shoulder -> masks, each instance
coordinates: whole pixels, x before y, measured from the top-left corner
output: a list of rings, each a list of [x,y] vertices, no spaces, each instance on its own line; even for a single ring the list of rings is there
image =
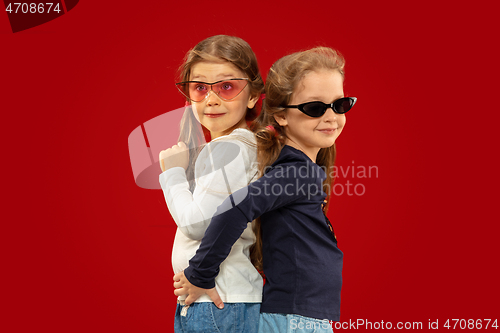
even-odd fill
[[[325,170],[312,161],[301,151],[287,145],[285,145],[282,150],[277,160],[265,171],[275,174],[282,176],[280,177],[290,178],[307,179],[312,180],[320,178],[325,180],[326,176]]]
[[[246,166],[252,165],[252,164],[256,159],[256,142],[254,134],[250,131],[245,129],[236,129],[231,133],[213,140],[205,145],[198,157],[197,162],[202,162],[206,165],[209,164],[215,167],[228,165],[230,162],[236,161]]]
[[[253,132],[246,129],[238,128],[229,134],[215,139],[208,143],[204,149],[205,150],[205,154],[209,152],[215,156],[220,156],[225,159],[240,155],[248,159],[255,160],[256,152],[256,140]]]
[[[277,159],[271,166],[270,170],[275,169],[281,170],[285,170],[297,168],[310,168],[314,164],[303,152],[288,145],[284,145]]]
[[[244,149],[256,149],[256,141],[254,133],[247,129],[241,128],[237,128],[229,134],[215,139],[210,142],[209,145],[211,144],[214,145],[220,143],[232,143],[237,145]]]

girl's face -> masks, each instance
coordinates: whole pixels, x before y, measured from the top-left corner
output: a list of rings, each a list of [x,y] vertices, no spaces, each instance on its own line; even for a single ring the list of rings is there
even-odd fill
[[[202,125],[210,131],[212,139],[223,135],[227,135],[237,128],[247,128],[245,117],[248,108],[252,108],[258,100],[258,96],[254,97],[250,96],[250,88],[248,84],[241,93],[233,99],[229,101],[222,100],[215,92],[209,90],[207,98],[200,102],[194,102],[192,105],[195,115]],[[245,74],[235,66],[228,62],[208,62],[204,61],[196,64],[192,67],[189,80],[211,83],[227,79],[240,78],[248,78]]]
[[[289,108],[284,112],[275,116],[275,118],[280,125],[285,128],[285,132],[287,136],[286,144],[303,151],[312,161],[316,162],[316,157],[320,149],[332,146],[344,127],[346,121],[345,114],[336,114],[330,107],[323,116],[315,118],[309,116],[294,108]],[[296,105],[308,102],[319,101],[329,104],[340,98],[344,97],[343,84],[343,79],[339,71],[335,70],[321,70],[307,73],[299,82],[292,95],[289,105]]]

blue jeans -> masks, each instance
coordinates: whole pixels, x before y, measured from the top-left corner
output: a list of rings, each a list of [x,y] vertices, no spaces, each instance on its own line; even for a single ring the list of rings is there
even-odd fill
[[[189,306],[178,304],[175,316],[174,329],[176,333],[194,333],[198,332],[203,333],[257,333],[259,321],[260,303],[224,303],[224,309],[219,309],[211,302],[194,303]]]
[[[292,314],[266,313],[261,313],[259,321],[259,332],[264,333],[333,333],[333,330],[329,321],[325,319],[323,320]]]

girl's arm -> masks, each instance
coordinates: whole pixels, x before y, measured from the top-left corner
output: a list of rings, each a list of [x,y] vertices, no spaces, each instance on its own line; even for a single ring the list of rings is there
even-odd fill
[[[248,147],[239,140],[226,140],[208,144],[198,157],[196,167],[196,186],[193,194],[189,189],[189,184],[183,167],[173,167],[160,174],[160,182],[168,208],[174,220],[183,234],[189,238],[195,240],[201,239],[214,214],[216,214],[216,209],[230,193],[247,185],[248,181],[247,172],[251,165],[247,151]]]
[[[284,170],[275,168],[255,182],[236,192],[224,201],[217,209],[217,216],[213,217],[210,225],[207,229],[200,246],[195,255],[189,262],[189,267],[184,270],[185,277],[192,285],[205,289],[209,289],[215,287],[215,278],[218,274],[220,265],[230,252],[232,246],[247,226],[247,223],[267,212],[285,206],[302,197],[307,196],[307,191],[312,191],[311,184],[319,187],[320,192],[322,188],[321,180],[314,182],[310,178],[294,177],[290,168],[300,168],[302,164],[295,164]],[[310,167],[304,163],[305,168]]]

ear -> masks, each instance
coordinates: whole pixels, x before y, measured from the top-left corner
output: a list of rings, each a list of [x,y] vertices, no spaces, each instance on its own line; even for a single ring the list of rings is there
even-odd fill
[[[288,126],[287,125],[286,113],[284,112],[280,112],[273,115],[273,116],[277,123],[282,127]]]
[[[259,94],[258,96],[257,96],[250,98],[247,104],[247,108],[250,109],[252,109],[254,107],[258,100],[260,96]]]

